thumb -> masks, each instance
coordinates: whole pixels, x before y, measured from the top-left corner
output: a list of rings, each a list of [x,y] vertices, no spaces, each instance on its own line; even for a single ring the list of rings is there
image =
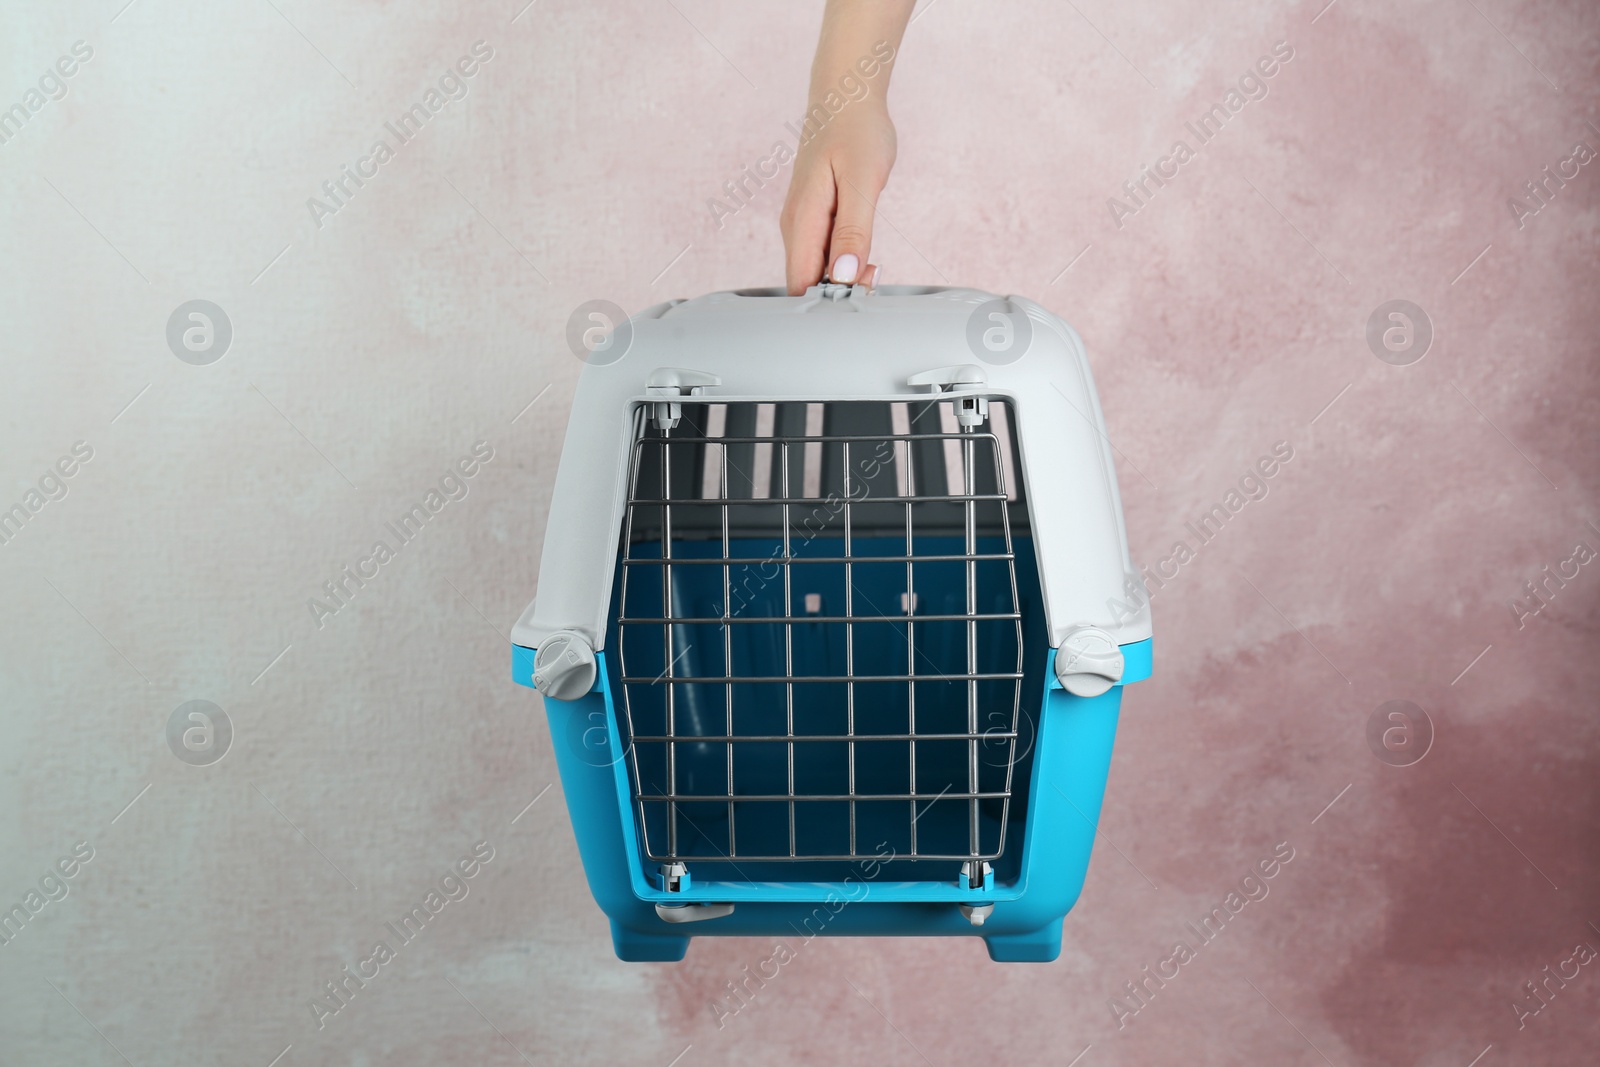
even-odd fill
[[[834,282],[853,284],[860,280],[869,258],[876,200],[882,188],[881,182],[855,180],[840,173],[838,180],[837,205],[829,245],[829,277]]]

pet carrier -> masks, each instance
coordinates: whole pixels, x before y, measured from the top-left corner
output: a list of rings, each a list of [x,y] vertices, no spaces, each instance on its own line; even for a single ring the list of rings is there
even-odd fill
[[[726,292],[655,306],[632,319],[582,372],[555,485],[536,598],[513,631],[513,680],[541,691],[583,866],[622,960],[681,960],[691,935],[978,935],[995,961],[1051,961],[1059,953],[1063,917],[1079,896],[1096,830],[1123,686],[1150,674],[1149,608],[1129,560],[1109,442],[1081,342],[1072,329],[1034,303],[962,289],[887,287],[874,291],[824,283],[795,298],[773,289]]]

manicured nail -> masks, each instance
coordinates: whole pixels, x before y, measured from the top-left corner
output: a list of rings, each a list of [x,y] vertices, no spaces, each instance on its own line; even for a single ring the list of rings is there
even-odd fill
[[[854,254],[845,254],[836,259],[830,276],[832,281],[838,283],[849,284],[855,281],[859,267],[858,257]]]

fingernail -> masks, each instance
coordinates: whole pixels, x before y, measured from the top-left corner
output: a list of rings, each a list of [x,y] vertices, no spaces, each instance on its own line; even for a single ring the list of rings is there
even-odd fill
[[[858,257],[854,254],[846,254],[836,258],[831,274],[831,280],[837,283],[849,284],[855,281],[859,267]]]

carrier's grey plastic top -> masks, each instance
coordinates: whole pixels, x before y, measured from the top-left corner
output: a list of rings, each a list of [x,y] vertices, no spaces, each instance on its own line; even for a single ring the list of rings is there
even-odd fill
[[[1123,645],[1152,636],[1147,598],[1128,595],[1138,573],[1129,559],[1118,488],[1104,421],[1081,339],[1070,326],[1029,299],[997,296],[972,289],[892,286],[875,290],[824,285],[792,298],[777,289],[728,291],[657,305],[633,317],[626,352],[612,363],[591,362],[583,370],[570,418],[549,514],[537,595],[511,632],[513,644],[533,648],[557,630],[574,630],[602,649],[624,513],[636,405],[665,402],[696,389],[696,402],[873,400],[925,402],[941,385],[911,384],[912,378],[945,380],[946,398],[972,394],[1007,400],[1012,407],[1052,647],[1081,625],[1103,628]],[[1019,358],[1012,349],[995,356],[981,339],[997,311],[1032,336]]]

